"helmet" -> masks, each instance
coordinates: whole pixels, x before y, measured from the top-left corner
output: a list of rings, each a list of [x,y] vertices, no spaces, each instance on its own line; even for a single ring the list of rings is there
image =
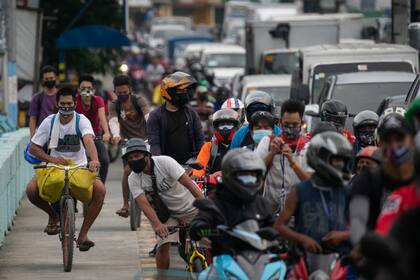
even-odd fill
[[[245,103],[245,108],[247,120],[249,121],[253,113],[254,113],[258,111],[265,111],[272,112],[274,106],[274,102],[272,97],[270,94],[263,91],[254,91],[250,93],[246,96]]]
[[[358,162],[358,161],[363,158],[371,159],[379,164],[380,164],[382,159],[381,152],[379,148],[375,146],[368,146],[360,150],[356,156],[355,161],[356,166]]]
[[[231,141],[240,123],[240,118],[239,114],[235,111],[231,109],[221,109],[213,114],[213,119],[212,123],[215,130],[215,137],[221,142],[225,144],[230,144]]]
[[[405,117],[407,120],[412,126],[416,131],[420,130],[420,98],[417,98],[410,104],[405,114]]]
[[[338,132],[327,131],[316,135],[311,140],[307,152],[307,157],[308,165],[315,170],[315,174],[321,179],[325,187],[343,187],[348,179],[350,178],[351,168],[352,146],[345,136]],[[335,158],[344,160],[344,165],[340,167],[335,166],[332,162]]]
[[[337,129],[341,130],[344,128],[348,115],[348,111],[346,106],[342,101],[334,99],[331,99],[326,101],[322,104],[320,114],[322,122],[323,121],[327,121],[333,123],[337,128]]]
[[[180,71],[169,75],[164,78],[161,83],[161,94],[164,99],[170,102],[175,106],[182,106],[188,103],[192,98],[193,93],[197,85],[197,81],[190,75],[186,73]]]
[[[378,124],[379,119],[378,115],[374,112],[369,110],[365,110],[357,114],[354,119],[353,122],[354,133],[356,138],[362,147],[370,146],[375,144],[375,130]],[[368,127],[372,127],[372,129],[365,129]]]
[[[235,149],[229,151],[223,158],[221,167],[223,184],[226,189],[243,201],[252,201],[261,189],[263,184],[266,167],[264,161],[252,151],[248,149]]]
[[[259,121],[263,120],[268,122],[271,128],[272,127],[275,125],[275,117],[270,112],[262,111],[256,111],[251,117],[249,121],[249,128],[252,129]]]
[[[137,151],[143,152],[148,154],[151,155],[150,151],[149,146],[143,139],[139,138],[131,138],[124,146],[122,149],[122,159],[127,160],[127,158],[128,154],[132,152]]]
[[[377,135],[380,141],[382,141],[385,137],[391,133],[404,134],[412,134],[412,129],[410,125],[406,119],[399,113],[394,112],[386,115],[384,115],[380,118],[379,123],[377,129]]]
[[[241,123],[243,123],[245,118],[244,111],[244,105],[240,99],[233,97],[228,99],[222,104],[221,108],[224,109],[232,109],[236,111],[240,115],[240,119]]]
[[[220,104],[223,104],[227,99],[230,95],[231,92],[229,88],[225,85],[221,86],[219,86],[216,91],[215,96],[216,101]]]

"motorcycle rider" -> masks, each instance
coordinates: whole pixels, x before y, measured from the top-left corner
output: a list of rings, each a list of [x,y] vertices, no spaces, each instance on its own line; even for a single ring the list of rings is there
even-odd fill
[[[253,140],[252,144],[245,147],[251,150],[256,150],[256,149],[263,138],[267,137],[272,138],[275,127],[275,118],[271,113],[263,111],[258,111],[253,114],[249,122],[249,129]]]
[[[211,174],[221,170],[221,165],[222,159],[227,152],[233,136],[240,124],[240,118],[238,113],[231,109],[221,109],[213,114],[212,120],[212,124],[215,131],[212,140],[203,145],[197,157],[196,161],[203,166],[203,170],[193,170],[193,178],[199,178],[205,175],[206,169]]]
[[[355,138],[350,131],[344,129],[348,116],[348,110],[346,105],[342,101],[335,99],[331,99],[324,102],[321,107],[320,113],[321,121],[325,121],[330,122],[336,126],[337,130],[341,132],[352,144],[355,142]]]
[[[217,186],[214,197],[208,199],[196,200],[194,204],[199,210],[198,214],[192,221],[190,225],[190,235],[193,240],[198,240],[204,237],[209,237],[211,241],[212,255],[228,254],[232,254],[232,250],[239,251],[247,248],[243,243],[225,236],[211,236],[211,232],[219,225],[225,225],[229,227],[233,227],[247,220],[256,220],[260,227],[272,226],[275,218],[275,207],[271,204],[259,194],[263,184],[266,168],[262,159],[258,157],[255,153],[247,149],[235,149],[228,152],[223,159],[222,164],[222,182]]]
[[[248,94],[245,100],[245,110],[246,118],[249,123],[253,114],[258,111],[272,112],[274,108],[274,102],[270,94],[262,91],[255,91]],[[235,133],[232,141],[230,149],[249,146],[255,144],[251,134],[249,125],[245,124]],[[277,137],[281,132],[281,129],[276,125],[274,127],[274,133]]]
[[[375,230],[376,223],[384,202],[386,198],[391,192],[399,187],[410,184],[413,174],[413,167],[411,159],[413,138],[412,128],[400,113],[390,113],[380,118],[377,130],[378,143],[382,153],[382,163],[380,167],[364,171],[353,180],[350,195],[349,212],[350,218],[351,240],[353,244],[358,244],[362,236],[369,230]]]
[[[274,226],[283,238],[300,244],[307,252],[308,269],[310,274],[322,265],[316,262],[324,260],[329,263],[331,255],[317,256],[313,254],[325,254],[329,251],[340,251],[348,237],[346,213],[346,194],[344,188],[350,178],[351,173],[350,162],[352,155],[352,147],[348,140],[340,133],[328,131],[316,135],[310,142],[307,153],[307,162],[315,171],[311,178],[296,185],[289,193],[284,207]],[[293,215],[295,219],[295,229],[291,229],[288,224]]]
[[[368,146],[375,146],[375,131],[378,125],[379,117],[375,112],[368,110],[364,110],[359,113],[354,117],[353,122],[353,127],[355,139],[354,148],[354,153],[355,155],[362,149]]]

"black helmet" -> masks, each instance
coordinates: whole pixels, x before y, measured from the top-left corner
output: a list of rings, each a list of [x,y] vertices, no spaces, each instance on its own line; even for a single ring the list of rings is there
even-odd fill
[[[149,148],[149,146],[143,139],[139,138],[131,138],[124,146],[122,149],[122,159],[126,160],[127,159],[127,155],[132,152],[137,151],[143,152],[148,154],[151,155]]]
[[[230,150],[223,158],[221,167],[223,184],[227,190],[228,190],[239,199],[245,201],[252,201],[261,189],[263,182],[266,169],[264,161],[252,151],[248,149],[243,149],[239,148],[239,149]]]
[[[248,94],[245,100],[245,108],[247,120],[249,121],[253,113],[254,113],[258,111],[263,111],[272,112],[274,106],[274,102],[272,97],[270,94],[263,91],[255,91]]]
[[[384,141],[382,140],[388,136],[388,135],[393,133],[398,134],[404,135],[407,134],[412,135],[413,133],[412,128],[408,122],[404,117],[402,114],[393,112],[383,116],[380,118],[379,123],[377,129],[377,135],[379,139],[379,141]]]
[[[327,131],[316,135],[316,136],[311,139],[307,152],[307,157],[308,165],[314,169],[316,174],[322,181],[326,187],[341,187],[345,185],[346,181],[350,178],[351,170],[352,146],[345,136],[338,132]],[[339,158],[344,160],[344,166],[338,168],[331,163],[334,158]]]
[[[270,127],[274,127],[276,119],[275,119],[274,115],[269,112],[263,111],[256,111],[251,117],[249,121],[249,128],[252,129],[256,124],[262,120],[263,120],[270,124]]]
[[[375,144],[375,130],[377,126],[379,121],[379,117],[375,112],[368,110],[364,110],[357,114],[354,118],[353,122],[354,134],[360,145],[363,147],[371,146]],[[373,129],[367,130],[366,128],[370,127]]]
[[[221,109],[213,114],[212,121],[213,126],[215,130],[215,137],[221,142],[228,145],[231,141],[235,132],[236,132],[240,123],[240,115],[235,111],[231,109]]]
[[[192,98],[194,92],[197,86],[197,81],[190,75],[184,72],[178,71],[167,76],[162,80],[161,85],[161,89],[160,91],[163,98],[171,103],[176,106],[182,106],[188,103]]]
[[[334,99],[331,99],[326,101],[322,104],[320,112],[321,120],[323,121],[327,121],[333,123],[337,128],[337,129],[341,130],[344,128],[348,115],[348,111],[346,106],[342,101]]]

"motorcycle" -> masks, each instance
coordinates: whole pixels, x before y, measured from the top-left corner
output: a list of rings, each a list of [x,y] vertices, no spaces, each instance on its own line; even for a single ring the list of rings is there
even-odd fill
[[[232,238],[240,240],[248,245],[249,249],[244,249],[231,255],[226,254],[213,257],[213,264],[199,274],[198,280],[219,279],[235,279],[246,280],[250,279],[273,280],[280,280],[285,279],[287,269],[285,262],[274,252],[280,248],[280,244],[277,240],[278,234],[273,228],[267,228],[259,229],[258,223],[254,220],[248,220],[232,228],[222,225],[217,226],[218,234],[226,235]]]

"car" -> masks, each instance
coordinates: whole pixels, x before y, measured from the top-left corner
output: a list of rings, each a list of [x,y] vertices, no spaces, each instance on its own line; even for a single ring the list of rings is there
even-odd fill
[[[280,107],[282,103],[286,100],[290,98],[291,75],[247,75],[242,78],[242,86],[240,98],[244,103],[248,94],[254,91],[259,90],[269,93],[273,97],[274,101],[276,107]]]
[[[165,43],[166,39],[179,35],[182,35],[187,33],[191,31],[185,28],[185,26],[181,25],[155,25],[153,26],[152,26],[149,38],[149,46],[152,48],[163,48]]]
[[[217,44],[213,44],[203,45],[201,53],[201,63],[205,68],[212,69],[215,75],[215,80],[218,84],[222,85],[226,85],[230,84],[233,77],[237,74],[243,74],[245,65],[245,50],[242,46],[227,44]]]

